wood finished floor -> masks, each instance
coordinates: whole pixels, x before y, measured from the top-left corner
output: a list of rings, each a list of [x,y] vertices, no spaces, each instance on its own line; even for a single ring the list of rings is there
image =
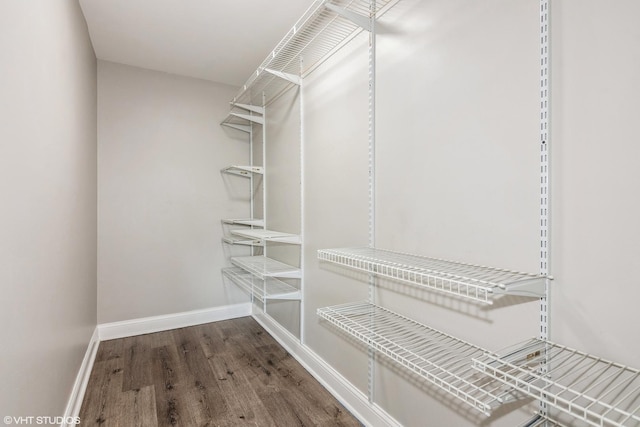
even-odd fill
[[[252,318],[247,317],[175,330],[101,342],[91,374],[80,414],[82,426],[278,426],[361,426],[359,422],[339,403]]]

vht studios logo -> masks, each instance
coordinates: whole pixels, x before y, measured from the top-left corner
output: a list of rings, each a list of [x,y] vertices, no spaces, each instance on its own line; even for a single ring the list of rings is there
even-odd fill
[[[22,416],[18,417],[14,416],[4,416],[4,424],[7,425],[59,425],[61,424],[74,425],[80,424],[80,417],[44,416]]]

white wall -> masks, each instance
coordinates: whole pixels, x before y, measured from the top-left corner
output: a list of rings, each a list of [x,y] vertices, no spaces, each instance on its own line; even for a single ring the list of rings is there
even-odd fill
[[[367,299],[367,284],[348,278],[354,274],[343,269],[320,268],[317,249],[354,246],[366,246],[368,242],[368,109],[367,34],[361,34],[304,80],[305,156],[304,173],[304,221],[305,309],[304,314],[306,344],[350,381],[367,393],[367,354],[358,347],[349,344],[334,330],[319,322],[316,312],[320,307]]]
[[[98,322],[102,323],[220,306],[247,301],[247,297],[235,286],[223,284],[220,269],[227,264],[225,249],[221,243],[222,232],[221,218],[249,217],[249,179],[220,173],[221,168],[234,164],[247,164],[249,155],[247,134],[224,128],[219,124],[229,112],[229,101],[237,91],[234,87],[106,62],[98,61],[98,213]]]
[[[630,0],[616,0],[603,9],[601,3],[592,0],[583,2],[556,2],[553,12],[553,111],[552,125],[554,186],[553,191],[553,270],[556,277],[552,294],[552,336],[565,343],[640,369],[640,343],[637,325],[640,321],[636,303],[640,298],[640,288],[635,273],[640,265],[640,170],[636,160],[640,158],[640,148],[638,144],[640,103],[640,51],[637,46],[640,35],[636,17],[640,14],[640,3]]]
[[[85,22],[77,2],[65,0],[0,1],[0,158],[0,299],[2,307],[0,311],[0,379],[0,415],[5,416],[62,416],[69,394],[96,323],[96,61],[89,39]]]

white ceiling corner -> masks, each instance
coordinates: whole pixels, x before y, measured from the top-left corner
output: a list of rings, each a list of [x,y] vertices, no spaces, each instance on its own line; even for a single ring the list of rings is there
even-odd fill
[[[238,86],[244,83],[251,74],[310,5],[313,0],[80,0],[96,55],[99,59]]]

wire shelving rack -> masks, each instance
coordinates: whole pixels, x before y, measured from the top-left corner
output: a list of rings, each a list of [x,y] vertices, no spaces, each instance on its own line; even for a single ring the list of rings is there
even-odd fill
[[[517,396],[510,392],[511,388],[477,372],[471,365],[472,358],[485,354],[486,350],[436,330],[384,308],[368,302],[357,302],[317,309],[317,314],[351,336],[378,351],[404,367],[488,416],[494,408],[507,401],[514,400]]]
[[[476,369],[527,395],[539,400],[591,426],[614,426],[619,427],[640,426],[640,370],[632,368],[557,344],[539,339],[532,339],[506,349],[496,354],[490,353],[474,358],[473,363]]]
[[[318,259],[354,269],[397,280],[418,286],[470,299],[492,305],[494,295],[507,294],[540,297],[544,294],[545,277],[538,275],[438,259],[366,247],[323,249],[318,251]]]

